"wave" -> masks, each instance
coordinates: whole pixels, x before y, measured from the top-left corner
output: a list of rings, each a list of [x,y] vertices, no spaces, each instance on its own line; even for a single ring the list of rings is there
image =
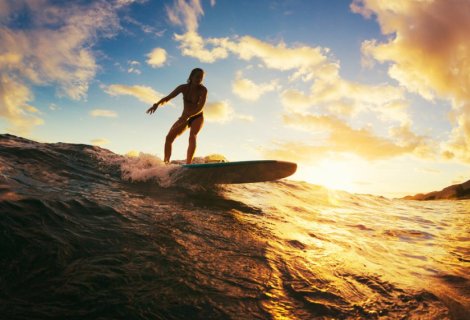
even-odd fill
[[[0,260],[1,276],[0,313],[7,319],[78,318],[125,319],[332,319],[387,318],[464,319],[470,310],[468,232],[470,205],[468,201],[423,203],[341,192],[306,183],[287,180],[265,183],[211,187],[195,189],[178,183],[174,177],[180,165],[166,165],[155,156],[141,153],[136,157],[119,155],[102,148],[81,144],[41,143],[9,135],[0,135]]]

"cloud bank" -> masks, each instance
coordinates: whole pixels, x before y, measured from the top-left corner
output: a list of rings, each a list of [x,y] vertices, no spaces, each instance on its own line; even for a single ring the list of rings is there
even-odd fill
[[[203,62],[211,63],[234,54],[240,60],[260,63],[262,67],[288,73],[289,82],[311,83],[310,90],[304,91],[294,88],[287,88],[279,94],[281,102],[284,107],[284,122],[286,126],[304,129],[308,128],[307,132],[321,128],[331,135],[323,146],[311,146],[285,141],[285,145],[293,154],[296,147],[300,148],[298,154],[303,154],[305,150],[312,150],[316,153],[333,152],[346,152],[356,154],[370,160],[388,158],[410,153],[422,156],[431,156],[428,141],[412,132],[412,121],[408,111],[409,106],[405,96],[406,90],[402,87],[395,86],[385,83],[377,85],[362,84],[342,78],[340,74],[340,63],[330,55],[329,49],[318,46],[314,47],[301,44],[289,46],[282,41],[275,43],[266,42],[251,36],[237,36],[222,38],[204,38],[198,34],[198,20],[204,13],[199,1],[193,1],[183,5],[182,1],[175,1],[169,19],[186,31],[182,34],[175,34],[174,38],[179,44],[182,55],[193,57]],[[255,83],[238,73],[232,85],[232,89],[235,94],[244,99],[255,101],[265,92],[278,91],[280,87],[273,83]],[[372,115],[388,129],[380,136],[375,133],[372,128],[355,130],[348,123],[353,119],[358,121],[361,114]],[[283,152],[282,143],[275,143],[280,149],[276,151]],[[346,135],[343,139],[336,132]],[[404,140],[405,135],[409,140]]]
[[[382,42],[375,40],[365,41],[362,45],[362,50],[365,57],[381,63],[389,63],[388,74],[410,91],[418,93],[426,99],[431,100],[438,98],[450,99],[453,106],[453,129],[449,140],[444,146],[444,155],[450,158],[457,158],[470,163],[470,93],[470,17],[470,2],[461,0],[404,0],[397,2],[393,1],[365,0],[354,0],[351,5],[352,11],[361,14],[366,18],[375,17],[380,25],[383,33],[390,36],[388,41]]]
[[[119,28],[119,22],[116,11],[124,4],[98,1],[87,4],[78,4],[72,3],[60,4],[60,2],[43,0],[39,1],[30,1],[22,0],[14,1],[0,0],[0,75],[0,116],[6,119],[12,126],[11,131],[20,134],[27,134],[31,128],[44,122],[40,118],[28,111],[25,106],[34,99],[31,87],[35,85],[56,85],[58,95],[68,97],[72,99],[80,99],[85,97],[90,83],[98,69],[92,47],[99,37],[111,37]],[[18,23],[18,19],[25,19],[29,19],[21,24],[29,26],[21,29],[13,27]]]

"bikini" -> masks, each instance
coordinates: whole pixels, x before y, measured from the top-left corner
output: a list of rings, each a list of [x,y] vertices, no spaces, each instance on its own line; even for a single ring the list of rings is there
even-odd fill
[[[203,117],[203,113],[201,113],[203,112],[199,113],[188,118],[187,122],[187,126],[190,127],[192,122],[197,119],[201,117]]]
[[[201,112],[195,115],[190,116],[186,121],[187,121],[187,127],[189,128],[194,120],[199,119],[197,118],[203,117],[203,112]],[[183,95],[183,100],[188,103],[194,104],[198,102],[200,97],[198,97],[196,101],[192,101],[188,99],[186,99]],[[187,95],[189,93],[188,91]],[[189,87],[188,90],[189,92]]]

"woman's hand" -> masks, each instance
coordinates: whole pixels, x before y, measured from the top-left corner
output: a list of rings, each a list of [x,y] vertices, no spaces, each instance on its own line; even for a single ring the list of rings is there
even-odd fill
[[[150,114],[150,115],[154,113],[158,107],[159,103],[154,103],[152,107],[149,108],[146,112],[146,113]]]

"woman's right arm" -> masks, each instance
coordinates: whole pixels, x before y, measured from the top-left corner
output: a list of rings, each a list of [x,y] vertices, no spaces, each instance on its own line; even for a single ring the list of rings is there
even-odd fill
[[[155,112],[159,105],[162,105],[169,101],[175,97],[180,93],[181,93],[184,85],[181,85],[176,88],[167,96],[161,99],[156,103],[154,103],[152,107],[151,107],[145,112],[151,114]]]

